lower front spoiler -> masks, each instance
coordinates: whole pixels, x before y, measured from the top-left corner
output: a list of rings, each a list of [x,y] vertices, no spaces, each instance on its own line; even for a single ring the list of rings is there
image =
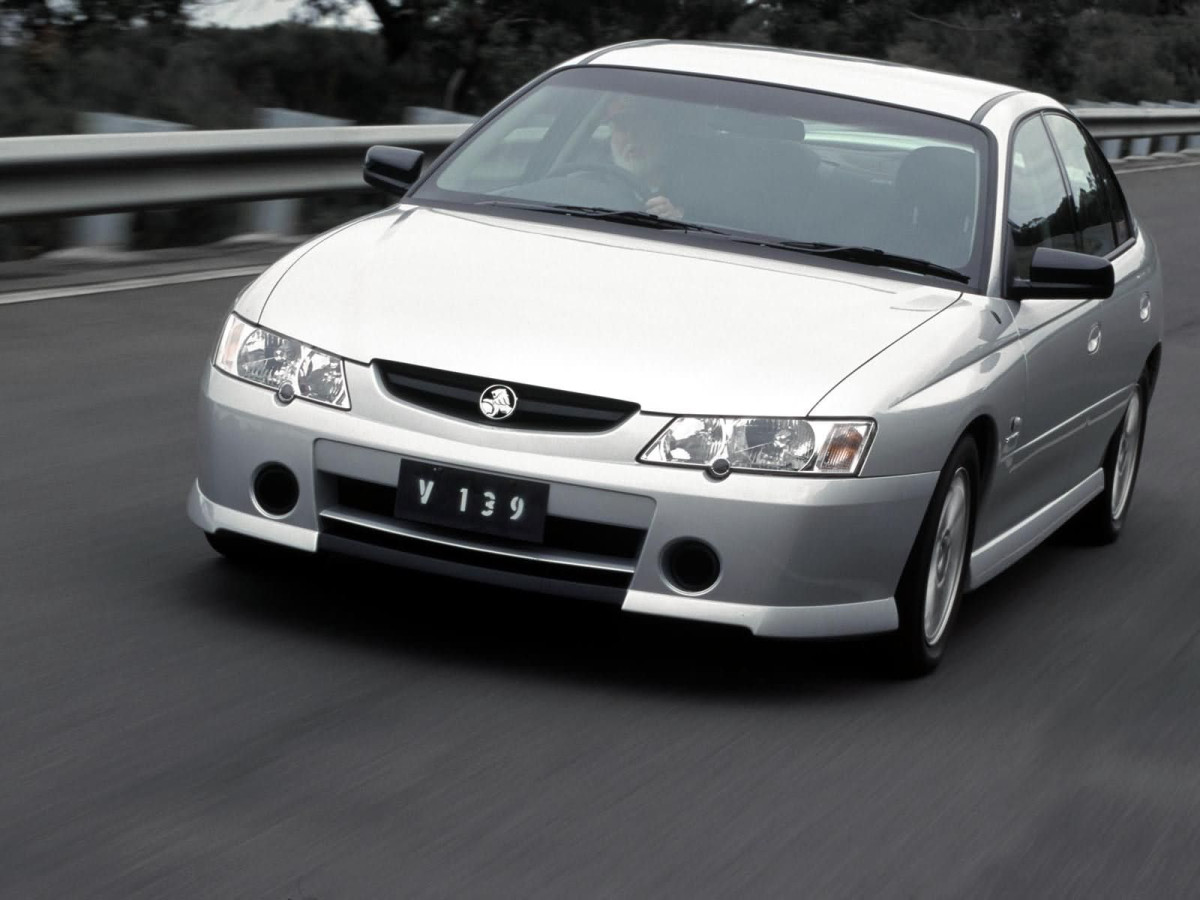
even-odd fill
[[[829,638],[873,634],[897,630],[899,622],[895,601],[891,598],[834,605],[778,607],[707,600],[701,598],[628,590],[621,608],[626,611],[745,627],[757,636],[788,638]]]
[[[212,502],[200,490],[198,481],[195,481],[188,496],[187,509],[190,520],[206,532],[227,531],[307,552],[316,552],[319,534],[313,530],[237,510]]]
[[[820,606],[771,606],[710,600],[700,597],[564,582],[517,571],[502,571],[351,540],[228,508],[208,500],[194,481],[187,503],[190,520],[208,533],[226,531],[309,552],[324,551],[374,560],[430,573],[537,592],[572,596],[618,604],[625,611],[742,627],[758,636],[788,638],[830,638],[872,634],[896,630],[899,622],[894,598]]]

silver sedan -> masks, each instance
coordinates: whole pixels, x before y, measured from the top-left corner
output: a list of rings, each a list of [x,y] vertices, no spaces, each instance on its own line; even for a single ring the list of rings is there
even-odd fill
[[[200,471],[189,498],[189,515],[221,553],[250,557],[266,544],[360,556],[465,579],[610,601],[629,611],[744,626],[760,636],[813,637],[878,634],[899,671],[918,675],[940,662],[962,594],[994,577],[1067,522],[1090,541],[1115,541],[1127,520],[1162,343],[1161,284],[1157,255],[1093,139],[1056,100],[995,84],[865,60],[762,48],[651,41],[607,48],[556,67],[498,106],[429,166],[416,151],[377,146],[366,156],[366,181],[402,198],[398,204],[317,237],[279,261],[238,296],[202,378]]]

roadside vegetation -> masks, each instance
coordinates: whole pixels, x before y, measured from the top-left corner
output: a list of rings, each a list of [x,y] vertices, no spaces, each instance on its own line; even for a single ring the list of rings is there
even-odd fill
[[[293,21],[251,30],[199,25],[220,18],[222,0],[0,0],[0,136],[74,133],[77,112],[106,112],[166,120],[201,129],[252,127],[258,107],[281,107],[369,124],[402,122],[406,106],[427,106],[479,114],[546,67],[601,45],[639,38],[723,40],[857,55],[951,71],[1040,90],[1067,101],[1200,101],[1200,1],[1173,0],[602,0],[298,0]],[[184,216],[163,210],[136,213],[132,246],[141,249],[208,242],[245,229],[240,210],[227,205],[189,209]],[[24,259],[70,243],[60,221],[0,223],[0,259]],[[305,199],[302,230],[314,232],[381,202],[368,196]],[[337,27],[355,10],[370,9],[374,30]]]
[[[0,136],[72,132],[76,111],[93,110],[164,119],[203,128],[249,127],[255,106],[283,107],[370,123],[398,122],[406,105],[425,105],[479,113],[547,66],[598,45],[634,38],[659,37],[750,42],[851,54],[913,64],[1007,82],[1047,92],[1064,100],[1200,100],[1200,4],[1165,0],[1026,0],[965,2],[939,0],[605,0],[368,0],[379,26],[374,33],[312,24],[335,22],[351,8],[352,0],[299,0],[296,21],[252,30],[195,26],[195,13],[219,0],[1,0],[0,15]]]

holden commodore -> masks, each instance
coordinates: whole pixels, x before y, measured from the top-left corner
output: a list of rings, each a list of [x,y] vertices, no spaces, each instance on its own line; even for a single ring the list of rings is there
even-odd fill
[[[245,557],[270,544],[357,556],[481,582],[610,601],[627,611],[742,626],[757,635],[798,638],[878,635],[900,671],[919,675],[940,662],[962,594],[990,580],[1066,522],[1096,543],[1116,540],[1128,516],[1162,341],[1161,280],[1156,252],[1094,140],[1058,101],[1000,85],[880,62],[768,48],[648,40],[604,49],[560,65],[512,95],[427,166],[417,150],[373,146],[364,163],[366,181],[401,198],[397,204],[321,235],[285,256],[237,296],[202,379],[200,468],[187,508],[218,552]]]

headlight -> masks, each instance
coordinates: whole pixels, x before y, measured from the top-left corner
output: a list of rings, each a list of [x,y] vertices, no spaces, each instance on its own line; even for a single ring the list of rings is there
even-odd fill
[[[868,420],[854,421],[766,418],[679,417],[672,420],[639,456],[639,461],[707,468],[715,475],[722,476],[734,470],[819,475],[854,475],[859,471],[874,431],[874,423]]]
[[[282,398],[288,400],[296,397],[344,409],[350,409],[350,401],[345,381],[343,360],[339,357],[249,323],[232,313],[227,320],[216,350],[214,365],[228,374],[280,392]]]

